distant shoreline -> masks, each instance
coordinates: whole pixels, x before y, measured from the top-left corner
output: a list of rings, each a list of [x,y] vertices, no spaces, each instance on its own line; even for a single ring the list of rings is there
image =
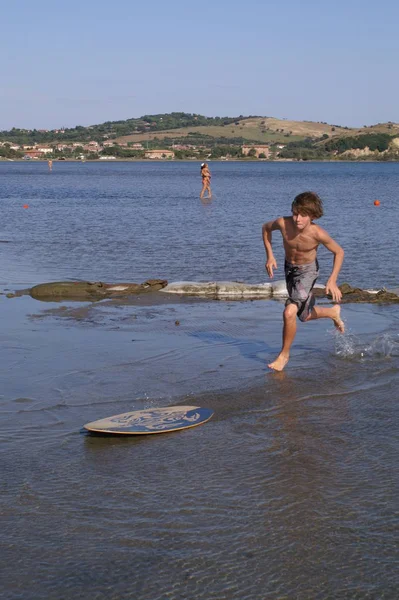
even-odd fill
[[[86,160],[67,158],[69,159],[53,159],[53,166],[57,163],[103,163],[107,164],[111,163],[122,162],[126,163],[133,162],[156,163],[185,163],[212,162],[224,163],[228,162],[257,163],[379,163],[398,163],[399,160],[385,160],[365,159],[361,160],[321,159],[303,159],[299,160],[295,159],[259,159],[253,158],[249,159],[237,158],[221,159],[217,158],[213,159],[206,158],[184,159],[156,159],[134,158],[117,158],[109,160],[99,159],[90,159]],[[48,159],[32,159],[28,160],[19,158],[11,159],[0,157],[0,163],[12,162],[25,163],[38,163],[47,164]]]

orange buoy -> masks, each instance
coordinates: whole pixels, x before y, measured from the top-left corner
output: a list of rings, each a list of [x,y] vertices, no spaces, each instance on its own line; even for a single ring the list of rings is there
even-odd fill
[[[380,204],[380,202],[378,199],[374,201],[374,205],[377,206],[381,205]]]
[[[25,209],[29,208],[29,205],[28,204],[24,204],[23,207]]]

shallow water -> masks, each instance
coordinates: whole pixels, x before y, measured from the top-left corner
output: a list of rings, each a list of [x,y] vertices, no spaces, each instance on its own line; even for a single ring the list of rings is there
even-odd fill
[[[319,222],[344,248],[347,253],[340,280],[362,287],[399,287],[399,268],[392,260],[392,246],[397,240],[399,163],[245,163],[235,162],[211,163],[214,199],[211,203],[199,202],[200,179],[198,163],[69,163],[57,162],[50,174],[45,163],[0,163],[0,204],[2,211],[0,238],[9,242],[0,245],[2,254],[0,284],[31,284],[68,279],[83,279],[109,281],[142,281],[152,276],[171,280],[238,280],[248,282],[266,281],[261,226],[265,221],[290,213],[290,205],[295,195],[307,189],[316,190],[324,200],[326,214]],[[325,282],[331,269],[331,254],[321,248],[319,255],[321,270],[320,282]],[[280,268],[275,275],[283,279],[283,259],[281,241],[276,234],[276,255]],[[380,198],[381,205],[375,208],[373,201]]]
[[[0,498],[2,575],[0,585],[3,599],[47,599],[224,599],[397,598],[398,507],[397,492],[399,345],[399,306],[344,305],[342,311],[348,332],[342,337],[326,322],[300,324],[289,365],[284,373],[270,373],[265,365],[280,351],[282,303],[275,301],[220,302],[159,296],[150,302],[145,297],[121,303],[41,303],[28,297],[9,299],[0,295],[0,396],[2,477]],[[38,174],[39,165],[11,164],[14,179],[5,186],[10,200],[1,202],[7,216],[1,237],[11,241],[2,245],[2,286],[12,289],[48,280],[75,278],[136,281],[157,275],[177,279],[238,279],[260,281],[263,276],[263,250],[247,229],[241,262],[218,237],[218,249],[195,263],[195,253],[205,237],[210,249],[212,237],[205,223],[223,238],[222,217],[227,219],[225,241],[234,239],[234,210],[242,216],[239,193],[258,198],[266,178],[256,170],[273,167],[267,184],[276,191],[280,186],[311,187],[311,179],[293,181],[289,166],[321,182],[337,165],[213,165],[215,200],[211,207],[199,204],[197,178],[186,172],[193,164],[62,165],[60,190],[69,187],[70,201],[51,200],[46,181],[58,171]],[[175,404],[208,406],[216,412],[207,424],[181,432],[136,438],[89,435],[82,427],[86,422],[135,409]],[[172,190],[169,168],[181,174],[180,185],[191,204],[185,215],[196,224],[196,236],[165,226],[175,243],[183,237],[181,262],[175,248],[161,253],[150,234],[152,222],[159,242],[164,224],[154,207],[157,186]],[[133,261],[130,241],[122,245],[117,223],[120,177],[127,195],[131,179],[125,171],[140,168],[148,171],[137,179],[135,188],[146,197],[147,251],[139,244]],[[361,184],[354,174],[359,166],[370,187],[379,185],[381,208],[388,202],[381,194],[384,171],[386,190],[397,179],[396,165],[338,165],[335,192],[346,177],[347,193]],[[373,275],[372,287],[398,285],[393,245],[380,244],[376,251],[389,257]],[[104,241],[104,253],[98,237],[76,238],[66,230],[60,235],[60,223],[69,224],[75,205],[82,232],[98,228],[119,240],[117,245]],[[104,221],[105,200],[113,185],[116,190],[107,225],[92,218],[93,211],[79,210],[79,199],[97,206]],[[366,259],[345,278],[358,285],[369,271]],[[132,239],[142,231],[131,215],[120,224],[122,238],[132,228]],[[79,167],[93,169],[91,196],[77,174]],[[28,210],[19,209],[27,199],[25,170],[34,172]],[[48,246],[43,233],[52,220],[54,236]],[[35,222],[34,229],[18,221],[17,211]],[[238,173],[246,167],[259,175],[244,177]],[[346,226],[339,225],[336,237],[345,236]],[[234,199],[226,201],[222,181]],[[279,166],[287,169],[285,178],[277,176]]]

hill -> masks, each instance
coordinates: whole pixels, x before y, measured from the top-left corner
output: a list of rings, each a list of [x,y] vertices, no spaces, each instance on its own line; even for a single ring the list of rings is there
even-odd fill
[[[241,115],[237,117],[208,117],[201,115],[186,113],[164,113],[166,114],[150,115],[119,121],[111,121],[86,127],[80,126],[55,130],[31,130],[14,128],[9,131],[0,131],[0,141],[22,143],[80,142],[112,140],[120,142],[143,141],[168,137],[182,138],[190,135],[232,138],[243,138],[249,141],[264,143],[295,141],[310,138],[315,140],[326,135],[330,137],[362,134],[371,132],[388,133],[395,129],[399,132],[399,125],[392,123],[381,124],[360,128],[352,128],[320,122],[298,121],[259,116],[245,117]]]
[[[327,133],[331,135],[334,127],[323,123],[291,121],[268,117],[241,117],[229,123],[188,126],[163,130],[156,129],[144,131],[138,131],[126,136],[121,136],[115,139],[119,143],[128,142],[139,142],[156,139],[176,138],[184,138],[190,136],[210,136],[214,138],[238,139],[239,138],[249,141],[263,143],[285,143],[289,141],[298,141],[310,137],[317,139]]]
[[[193,158],[198,155],[216,158],[222,156],[240,158],[242,144],[267,144],[272,152],[271,158],[294,159],[328,159],[351,158],[364,159],[372,156],[378,159],[384,152],[384,159],[395,159],[398,152],[399,124],[391,122],[356,128],[331,124],[324,122],[298,121],[265,116],[209,117],[197,114],[177,112],[150,115],[119,121],[111,121],[87,127],[80,126],[58,130],[27,130],[14,128],[9,131],[0,131],[0,155],[11,156],[10,145],[19,144],[23,153],[22,145],[49,145],[63,153],[57,146],[82,145],[76,154],[87,153],[91,159],[100,153],[128,158],[141,157],[145,154],[131,148],[133,144],[143,145],[148,149],[176,149],[175,158]],[[93,146],[85,149],[88,142],[97,143],[97,149]]]

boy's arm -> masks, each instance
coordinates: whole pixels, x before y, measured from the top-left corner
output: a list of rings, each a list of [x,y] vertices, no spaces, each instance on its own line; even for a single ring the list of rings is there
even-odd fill
[[[320,228],[319,237],[320,241],[334,256],[332,272],[326,284],[326,293],[331,295],[334,302],[338,302],[342,299],[342,294],[337,285],[337,278],[344,260],[344,251],[342,247],[330,237],[327,232]]]
[[[282,217],[277,219],[266,223],[262,226],[262,235],[266,253],[267,259],[265,266],[268,273],[269,277],[273,278],[273,268],[277,269],[277,264],[273,253],[272,246],[272,230],[281,230],[281,225]]]

